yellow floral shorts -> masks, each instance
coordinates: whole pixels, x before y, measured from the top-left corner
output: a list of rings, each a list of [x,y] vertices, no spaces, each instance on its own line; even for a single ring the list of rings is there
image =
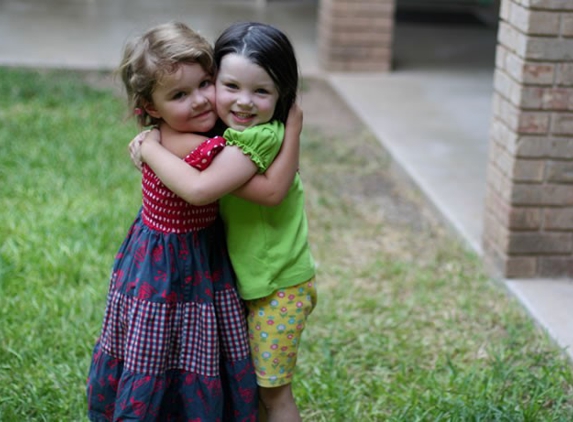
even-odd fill
[[[305,327],[307,318],[316,305],[317,295],[314,278],[308,281],[294,286],[278,290],[269,296],[264,298],[247,301],[249,338],[252,357],[256,372],[258,384],[263,387],[277,387],[291,383],[294,372],[301,335]]]

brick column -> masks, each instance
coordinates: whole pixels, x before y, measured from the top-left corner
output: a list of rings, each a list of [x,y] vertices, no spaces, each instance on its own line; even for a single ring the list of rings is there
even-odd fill
[[[318,38],[319,59],[322,67],[328,71],[389,71],[391,67],[394,18],[394,0],[320,0],[319,7]]]
[[[573,277],[573,0],[502,0],[494,82],[493,116],[488,169],[484,233],[483,238],[485,259],[493,273],[507,278],[562,277]]]

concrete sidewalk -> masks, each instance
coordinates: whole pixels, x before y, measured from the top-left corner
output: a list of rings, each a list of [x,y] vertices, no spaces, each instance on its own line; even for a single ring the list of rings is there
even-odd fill
[[[496,35],[496,28],[470,24],[463,26],[420,25],[398,21],[395,33],[395,70],[388,74],[323,74],[317,64],[316,31],[316,3],[311,0],[269,4],[261,9],[247,2],[215,0],[172,0],[168,2],[144,0],[5,0],[0,3],[0,65],[110,69],[117,66],[124,40],[150,26],[173,19],[185,21],[212,41],[230,23],[240,20],[259,20],[278,26],[288,33],[296,49],[303,74],[325,77],[374,133],[396,162],[415,183],[444,218],[476,253],[481,253],[483,207]],[[506,284],[533,316],[573,358],[573,282],[562,280],[505,280]]]

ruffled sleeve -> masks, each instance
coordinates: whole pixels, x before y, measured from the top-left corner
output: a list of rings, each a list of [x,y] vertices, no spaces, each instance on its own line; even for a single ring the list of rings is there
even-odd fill
[[[228,145],[236,146],[242,150],[244,154],[248,155],[256,165],[260,173],[265,172],[277,155],[280,149],[284,135],[284,125],[278,121],[274,121],[269,123],[263,124],[249,128],[243,131],[238,131],[230,128],[225,131],[224,136]]]
[[[191,152],[185,159],[187,163],[201,171],[207,168],[211,163],[213,159],[225,146],[226,142],[224,138],[217,135],[216,137],[207,139]]]

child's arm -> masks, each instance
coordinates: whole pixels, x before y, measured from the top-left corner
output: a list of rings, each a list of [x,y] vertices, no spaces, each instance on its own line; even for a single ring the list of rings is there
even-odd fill
[[[194,205],[204,205],[215,201],[224,195],[233,191],[248,181],[258,171],[254,162],[237,147],[227,145],[204,171],[200,171],[190,166],[178,157],[167,150],[160,143],[160,132],[154,128],[142,141],[140,150],[141,158],[155,173],[160,180],[172,191],[186,201]]]
[[[302,129],[303,113],[300,107],[296,104],[292,106],[286,123],[284,139],[279,153],[265,173],[256,175],[244,185],[231,193],[248,201],[254,202],[266,206],[274,206],[279,204],[283,200],[292,184],[299,165],[300,134]]]
[[[191,146],[197,146],[207,139],[204,135],[192,133],[180,133],[176,134],[170,134],[171,140],[176,139],[171,143],[172,147],[170,152],[182,158],[188,154]],[[141,148],[141,144],[151,129],[148,129],[141,132],[130,141],[128,148],[130,154],[130,158],[134,166],[141,171],[142,169]]]

